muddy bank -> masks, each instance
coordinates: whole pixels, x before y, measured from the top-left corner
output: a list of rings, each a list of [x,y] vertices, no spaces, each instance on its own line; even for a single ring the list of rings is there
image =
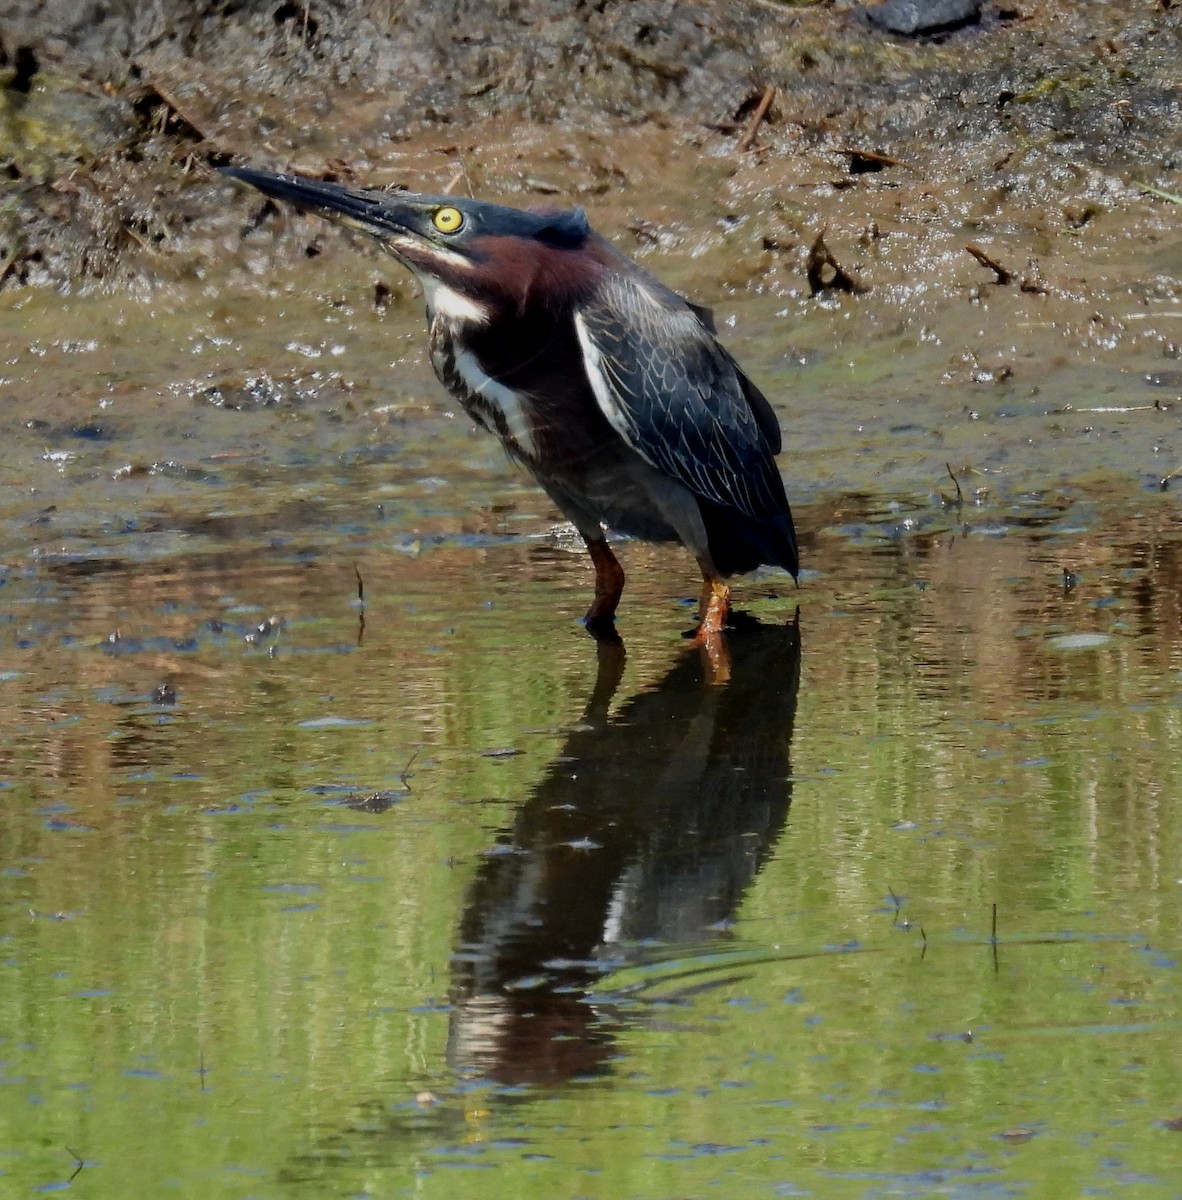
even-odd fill
[[[937,37],[902,37],[886,31],[855,4],[601,2],[593,5],[531,0],[426,5],[332,0],[83,5],[10,1],[0,13],[0,171],[6,179],[0,230],[0,287],[199,278],[223,262],[257,209],[215,180],[207,167],[240,159],[333,174],[352,181],[459,187],[510,199],[587,202],[604,231],[636,247],[685,248],[733,263],[725,287],[803,285],[809,247],[822,226],[837,227],[840,257],[866,258],[891,222],[1014,237],[1018,269],[1049,239],[1060,245],[1117,213],[1112,239],[1169,240],[1178,212],[1135,188],[1138,182],[1175,188],[1182,157],[1177,132],[1182,110],[1182,10],[1168,3],[988,3],[970,21]],[[961,287],[913,238],[907,265],[912,282]],[[274,222],[293,257],[310,251],[307,231]],[[1163,274],[1180,273],[1176,242],[1160,262]],[[778,89],[756,129],[751,121],[768,86]],[[1068,269],[1079,276],[1096,247],[1089,246]],[[732,236],[744,221],[752,237]]]

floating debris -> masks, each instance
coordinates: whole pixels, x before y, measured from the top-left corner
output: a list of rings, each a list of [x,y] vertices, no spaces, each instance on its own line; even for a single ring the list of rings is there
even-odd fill
[[[1080,633],[1060,635],[1050,638],[1047,643],[1051,648],[1061,650],[1071,650],[1094,649],[1105,645],[1112,641],[1111,635],[1099,633],[1086,633]]]

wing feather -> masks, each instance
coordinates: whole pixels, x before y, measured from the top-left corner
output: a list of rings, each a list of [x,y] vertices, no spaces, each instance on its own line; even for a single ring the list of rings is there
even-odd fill
[[[696,311],[673,293],[622,274],[607,275],[595,295],[576,309],[575,324],[595,400],[617,433],[652,465],[678,480],[700,497],[738,510],[758,520],[776,516],[788,510],[774,456],[780,447],[779,425],[769,404],[713,336]]]

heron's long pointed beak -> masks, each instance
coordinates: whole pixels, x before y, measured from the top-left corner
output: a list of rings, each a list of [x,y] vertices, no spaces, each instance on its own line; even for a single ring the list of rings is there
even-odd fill
[[[407,227],[399,218],[399,201],[408,193],[390,193],[387,198],[378,193],[350,189],[338,184],[241,167],[222,167],[219,172],[251,186],[266,195],[322,214],[342,224],[373,236],[380,236],[407,232]]]

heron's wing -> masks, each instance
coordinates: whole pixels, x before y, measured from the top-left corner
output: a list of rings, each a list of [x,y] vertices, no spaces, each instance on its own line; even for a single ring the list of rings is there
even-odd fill
[[[693,309],[656,283],[609,273],[593,297],[576,308],[574,318],[589,380],[598,406],[621,437],[652,465],[678,480],[698,496],[737,509],[756,519],[783,513],[788,507],[773,455],[780,450],[780,426],[768,402],[723,349]]]

